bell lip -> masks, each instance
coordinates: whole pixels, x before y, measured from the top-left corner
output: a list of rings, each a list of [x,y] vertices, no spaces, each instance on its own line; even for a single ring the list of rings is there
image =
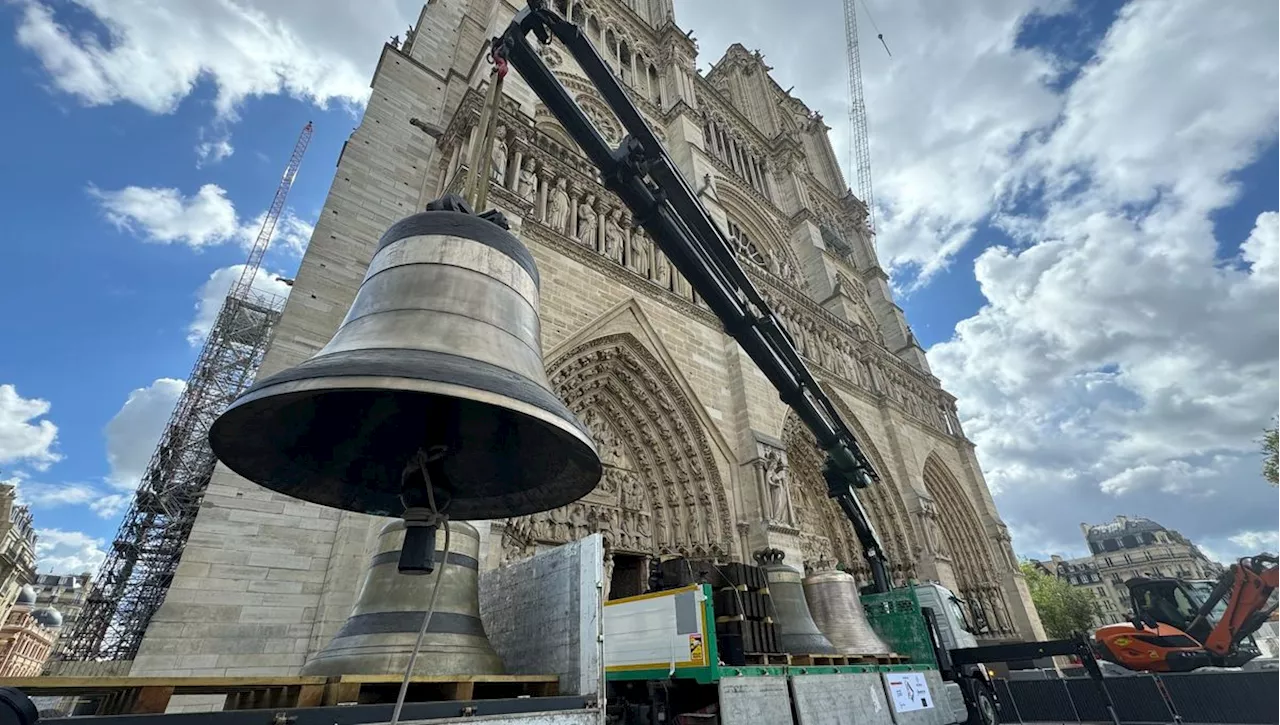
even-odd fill
[[[244,405],[262,398],[312,390],[359,389],[398,390],[440,395],[485,403],[498,404],[550,424],[568,434],[583,444],[599,457],[593,441],[565,420],[540,407],[509,396],[455,384],[418,379],[394,378],[370,375],[366,376],[330,376],[283,381],[252,389],[228,407],[224,415]]]
[[[285,380],[275,383],[267,379],[262,387],[254,386],[229,406],[211,425],[208,438],[210,445],[219,461],[234,473],[258,485],[310,503],[345,510],[324,502],[300,496],[255,479],[227,461],[220,451],[218,429],[228,425],[237,410],[263,398],[317,390],[393,390],[451,397],[498,405],[546,424],[582,447],[583,462],[593,482],[573,498],[545,507],[526,509],[517,508],[491,515],[459,514],[458,520],[481,520],[528,515],[564,506],[579,500],[594,490],[603,474],[603,463],[592,440],[569,422],[535,405],[507,396],[460,385],[426,380],[371,375],[367,376],[335,376]],[[372,515],[393,516],[397,514],[366,512]]]

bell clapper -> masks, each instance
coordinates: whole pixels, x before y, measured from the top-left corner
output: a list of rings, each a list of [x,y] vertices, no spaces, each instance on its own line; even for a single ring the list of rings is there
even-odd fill
[[[398,569],[401,574],[422,575],[433,573],[435,566],[434,558],[436,533],[447,521],[447,515],[440,509],[447,508],[451,498],[445,486],[445,478],[439,464],[449,450],[441,444],[419,451],[407,466],[402,478],[401,499],[406,508],[402,515],[405,525],[405,536],[398,563]],[[442,500],[443,506],[438,505]]]
[[[401,496],[407,507],[403,515],[405,523],[405,535],[398,564],[401,574],[429,574],[435,570],[434,554],[436,532],[441,526],[445,530],[441,559],[447,562],[451,538],[447,515],[437,505],[436,482],[443,484],[445,479],[438,465],[448,451],[447,446],[437,445],[419,451],[402,480],[405,489]],[[423,620],[412,649],[390,721],[390,725],[397,725],[420,650],[435,608],[443,576],[437,576]],[[422,489],[410,488],[413,481],[413,462],[421,476]],[[420,497],[425,493],[427,507],[420,506]],[[434,467],[436,476],[430,475]],[[449,495],[441,490],[442,497]]]

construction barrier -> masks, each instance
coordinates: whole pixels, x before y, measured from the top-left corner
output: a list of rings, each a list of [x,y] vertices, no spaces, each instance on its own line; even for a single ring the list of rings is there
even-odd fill
[[[1275,672],[1235,672],[1231,673],[1144,675],[1106,678],[1105,682],[1121,722],[1127,725],[1182,723],[1189,725],[1265,725],[1276,722],[1280,699]],[[1110,719],[1094,682],[1086,678],[1036,680],[997,680],[994,687],[1001,704],[1001,723],[1109,723]]]

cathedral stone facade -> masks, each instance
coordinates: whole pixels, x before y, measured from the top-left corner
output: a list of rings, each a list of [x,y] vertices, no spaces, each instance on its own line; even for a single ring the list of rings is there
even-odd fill
[[[588,497],[561,509],[508,521],[478,522],[485,539],[482,565],[488,568],[597,531],[606,539],[606,589],[615,597],[640,590],[651,558],[680,555],[746,560],[760,547],[778,546],[793,565],[819,569],[841,562],[868,579],[851,527],[826,494],[813,438],[651,240],[632,228],[628,210],[600,184],[595,170],[514,71],[506,78],[497,142],[489,159],[472,158],[490,68],[485,42],[503,30],[518,6],[502,0],[430,0],[406,38],[383,46],[363,120],[343,148],[332,185],[260,376],[303,362],[329,340],[351,303],[382,231],[446,192],[459,191],[467,168],[480,163],[493,180],[489,198],[532,252],[541,273],[542,346],[551,385],[592,432],[606,464],[604,479]],[[695,69],[696,43],[675,25],[670,0],[556,0],[552,6],[587,29],[714,218],[732,238],[741,262],[774,307],[884,479],[863,496],[892,559],[894,580],[940,580],[964,599],[985,640],[1043,637],[1001,521],[955,412],[955,399],[942,390],[895,302],[866,225],[866,207],[846,189],[821,116],[774,83],[761,56],[735,44],[705,76]],[[217,467],[171,589],[144,637],[132,674],[291,674],[324,645],[348,616],[381,519],[307,504],[263,489]],[[561,47],[543,47],[542,56],[610,142],[621,140],[621,126]]]

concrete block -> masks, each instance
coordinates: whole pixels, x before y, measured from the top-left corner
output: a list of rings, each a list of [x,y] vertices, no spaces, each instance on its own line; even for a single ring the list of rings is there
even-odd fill
[[[720,711],[720,725],[755,725],[766,723],[773,725],[794,725],[787,677],[770,677],[728,678],[720,680],[718,687]]]
[[[603,676],[603,659],[600,638],[600,590],[596,583],[602,580],[603,539],[597,535],[540,553],[530,558],[481,574],[479,587],[481,615],[489,638],[510,674],[559,674],[561,693],[588,695],[599,695]]]
[[[790,692],[798,725],[893,725],[893,719],[886,702],[880,676],[873,673],[859,674],[801,675],[790,677]]]

